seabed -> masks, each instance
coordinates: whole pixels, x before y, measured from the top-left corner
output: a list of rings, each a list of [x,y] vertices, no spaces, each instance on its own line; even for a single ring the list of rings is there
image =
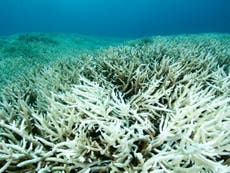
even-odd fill
[[[0,38],[0,104],[0,172],[37,172],[41,173],[50,172],[78,172],[82,173],[123,172],[153,172],[158,173],[162,172],[190,173],[201,172],[226,173],[230,172],[230,56],[230,35],[213,33],[203,34],[164,36],[155,36],[131,40],[104,38],[67,34],[26,33]]]

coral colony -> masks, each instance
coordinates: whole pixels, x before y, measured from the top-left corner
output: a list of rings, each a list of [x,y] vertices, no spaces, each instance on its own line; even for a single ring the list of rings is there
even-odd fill
[[[230,35],[206,34],[202,35],[159,37],[146,38],[127,42],[123,45],[103,49],[94,54],[83,55],[74,59],[59,61],[51,65],[34,69],[31,73],[22,76],[1,91],[0,104],[0,172],[72,172],[88,173],[103,172],[125,172],[186,173],[204,172],[223,173],[230,172],[230,55]]]

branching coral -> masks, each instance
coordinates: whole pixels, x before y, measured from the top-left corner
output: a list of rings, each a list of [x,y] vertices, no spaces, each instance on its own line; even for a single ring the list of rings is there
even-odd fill
[[[79,61],[60,62],[55,65],[37,70],[29,76],[22,78],[20,82],[4,90],[1,97],[0,126],[0,172],[109,172],[230,172],[229,162],[230,158],[230,104],[229,89],[230,79],[228,71],[230,64],[220,64],[222,53],[229,51],[221,41],[215,41],[219,38],[213,36],[213,40],[206,40],[201,36],[193,37],[159,38],[130,42],[129,45],[106,49],[97,56],[85,56]],[[223,48],[218,50],[215,48],[216,44]]]

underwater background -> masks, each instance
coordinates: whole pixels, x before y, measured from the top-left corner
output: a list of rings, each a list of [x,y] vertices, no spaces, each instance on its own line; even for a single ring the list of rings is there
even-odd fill
[[[148,173],[152,172],[165,173],[230,173],[230,11],[230,0],[64,0],[0,0],[0,173],[110,173]]]
[[[150,35],[163,35],[187,33],[216,32],[230,32],[230,14],[229,10],[230,4],[230,0],[193,0],[191,1],[179,0],[102,0],[0,0],[0,35],[10,34],[22,32],[63,32],[106,36],[127,37],[138,37]]]

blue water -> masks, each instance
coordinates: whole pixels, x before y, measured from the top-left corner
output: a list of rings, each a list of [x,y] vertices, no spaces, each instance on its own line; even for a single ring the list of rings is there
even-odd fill
[[[230,0],[146,0],[0,0],[0,35],[11,34],[21,32],[67,32],[83,34],[110,36],[118,36],[137,37],[151,35],[162,35],[186,33],[217,32],[221,32],[230,33]]]

